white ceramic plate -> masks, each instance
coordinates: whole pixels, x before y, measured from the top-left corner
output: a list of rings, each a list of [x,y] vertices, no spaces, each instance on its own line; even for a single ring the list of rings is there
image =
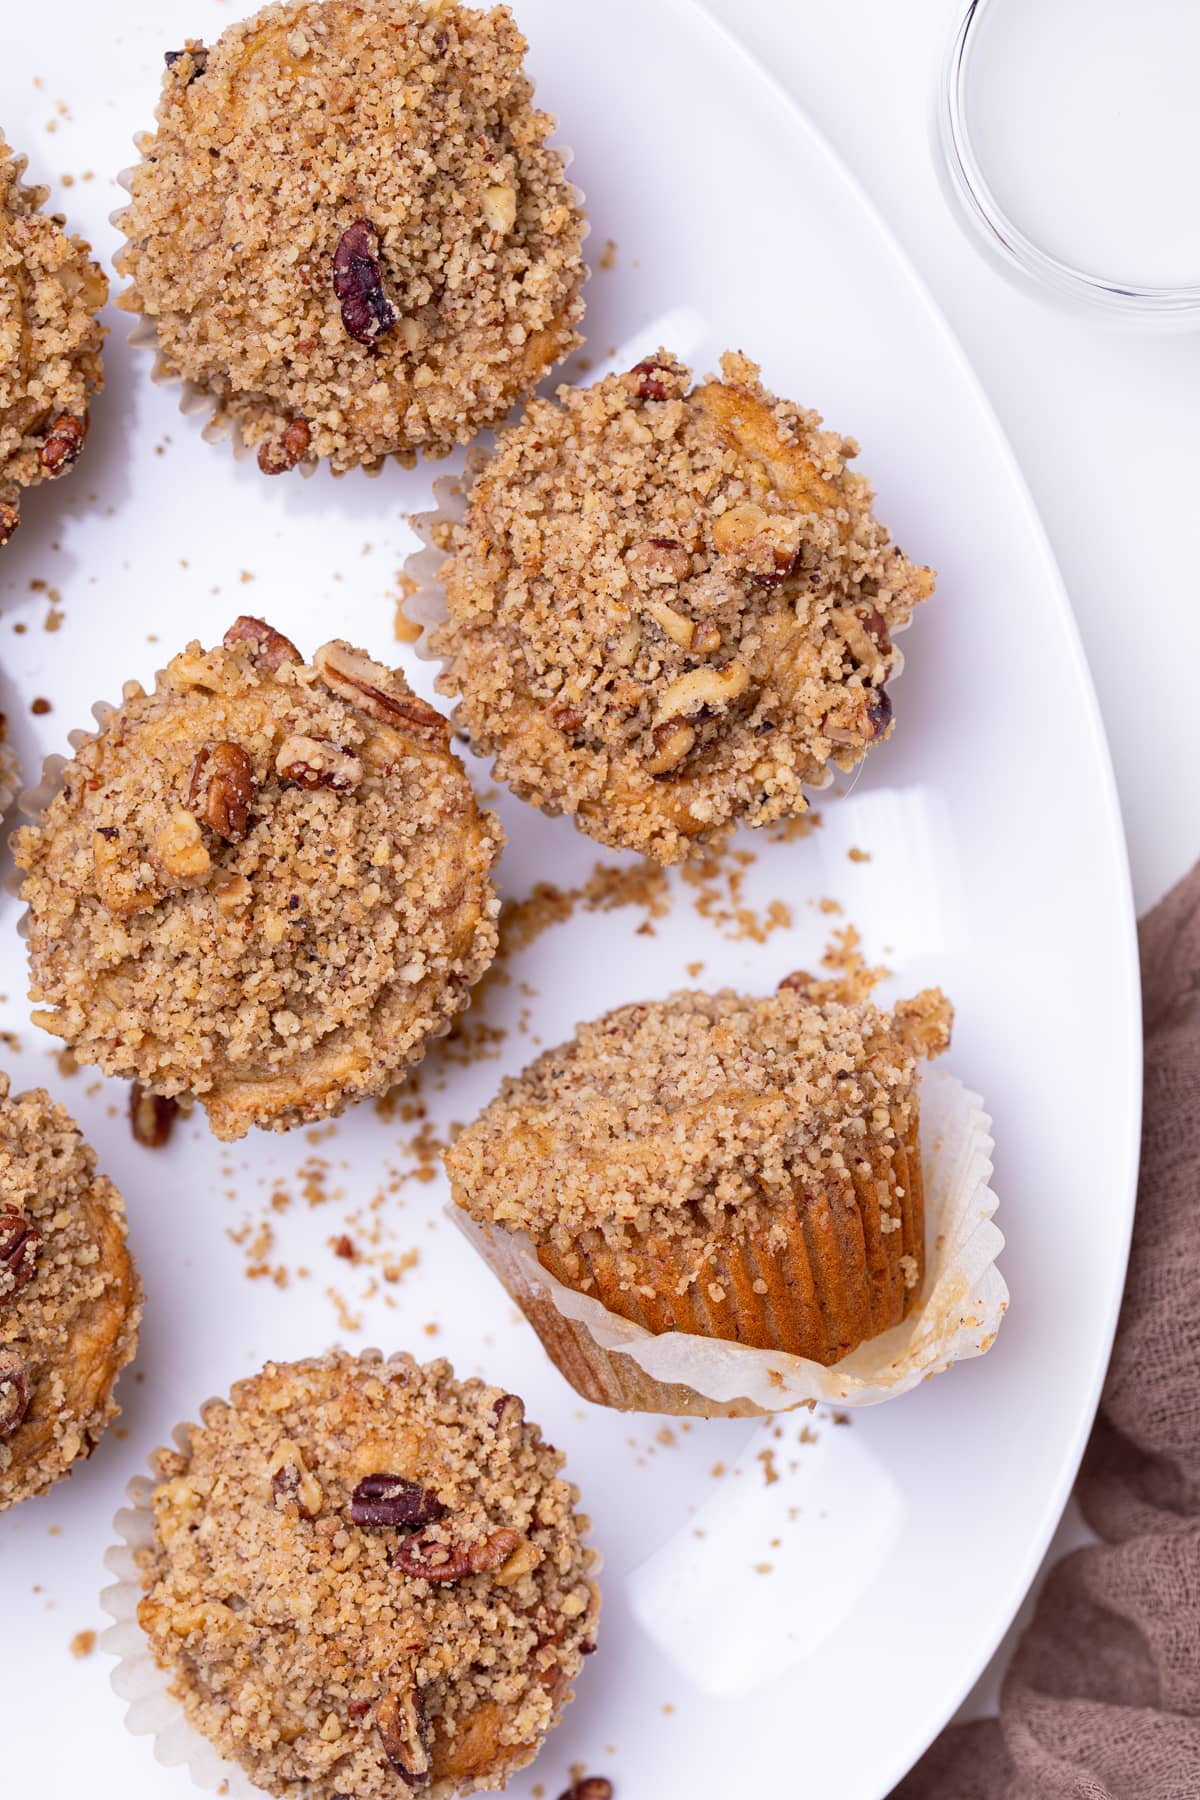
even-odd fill
[[[62,1076],[26,1014],[16,900],[0,901],[2,1020],[20,1039],[7,1058],[17,1084],[45,1083],[72,1108],[125,1194],[149,1298],[141,1354],[122,1384],[123,1424],[69,1483],[0,1520],[6,1785],[44,1795],[185,1796],[191,1783],[127,1734],[100,1655],[73,1663],[67,1640],[100,1624],[101,1559],[125,1482],[174,1423],[263,1359],[315,1352],[340,1334],[327,1286],[340,1287],[363,1326],[348,1342],[441,1353],[518,1391],[568,1455],[607,1558],[602,1643],[562,1727],[514,1792],[558,1794],[573,1762],[614,1778],[621,1800],[799,1792],[878,1800],[919,1753],[978,1674],[1022,1597],[1064,1502],[1092,1416],[1126,1262],[1139,1113],[1136,959],[1123,847],[1104,740],[1068,605],[1019,473],[957,347],[900,254],[834,157],[756,67],[686,0],[520,1],[542,100],[557,113],[591,206],[593,263],[612,237],[616,267],[592,276],[587,329],[594,358],[680,307],[700,318],[691,351],[703,368],[729,343],[761,359],[768,381],[859,436],[882,514],[906,548],[940,568],[939,592],[906,638],[896,734],[812,838],[784,847],[753,840],[752,898],[786,898],[796,923],[760,944],[729,941],[682,896],[651,938],[634,910],[578,916],[532,945],[488,1015],[513,1028],[498,1056],[426,1085],[434,1123],[469,1117],[534,1040],[554,1041],[604,1006],[683,985],[688,961],[704,961],[703,981],[764,989],[817,954],[834,923],[811,903],[836,897],[904,992],[937,980],[959,1006],[952,1069],[984,1094],[994,1117],[1011,1312],[992,1355],[802,1444],[798,1414],[777,1427],[713,1422],[657,1442],[658,1420],[610,1416],[577,1402],[441,1213],[442,1185],[411,1182],[385,1208],[395,1248],[419,1247],[419,1267],[365,1300],[368,1274],[334,1258],[326,1242],[405,1160],[398,1141],[413,1130],[361,1108],[316,1147],[301,1133],[220,1149],[196,1121],[156,1155],[130,1142],[122,1087]],[[192,634],[211,643],[239,610],[262,612],[307,649],[339,632],[405,664],[429,693],[429,670],[392,641],[393,584],[434,471],[268,483],[181,417],[117,314],[87,458],[69,482],[29,499],[21,532],[0,558],[3,701],[28,768],[129,676],[145,677]],[[149,124],[163,52],[190,34],[216,35],[243,1],[147,0],[115,9],[64,0],[56,9],[15,7],[5,26],[1,122],[107,259],[117,239],[106,221],[133,131]],[[505,894],[580,878],[597,854],[563,822],[545,820],[503,797]],[[246,1251],[227,1237],[316,1154],[346,1197],[277,1215],[274,1261],[312,1269],[285,1289],[245,1278]],[[62,629],[43,631],[49,600],[36,581],[61,593]],[[781,1480],[768,1487],[760,1449],[773,1448]]]

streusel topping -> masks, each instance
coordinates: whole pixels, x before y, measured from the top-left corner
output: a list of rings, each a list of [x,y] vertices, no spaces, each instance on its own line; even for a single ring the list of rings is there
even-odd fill
[[[868,1002],[846,1004],[786,987],[763,999],[682,990],[663,1001],[624,1006],[579,1027],[572,1041],[544,1053],[519,1076],[506,1078],[496,1099],[461,1133],[445,1157],[456,1199],[472,1215],[568,1250],[582,1232],[597,1228],[614,1250],[649,1232],[685,1241],[700,1261],[713,1239],[770,1231],[772,1207],[793,1208],[798,1191],[904,1137],[918,1101],[917,1062],[948,1047],[952,1010],[939,990],[927,990],[884,1013]]]
[[[184,1453],[159,1451],[155,1542],[142,1556],[145,1593],[138,1616],[193,1725],[271,1794],[306,1800],[388,1800],[414,1789],[435,1799],[497,1786],[534,1756],[594,1641],[599,1603],[575,1489],[558,1475],[563,1459],[525,1419],[519,1399],[476,1380],[457,1381],[448,1363],[354,1358],[337,1351],[319,1360],[268,1366],[207,1408]]]
[[[125,1210],[120,1196],[107,1178],[97,1174],[95,1155],[63,1108],[41,1089],[10,1097],[8,1076],[0,1074],[0,1509],[42,1491],[93,1450],[103,1428],[119,1411],[113,1399],[113,1384],[136,1350],[142,1290],[125,1244]]]
[[[307,666],[291,643],[259,620],[242,618],[213,651],[194,643],[172,660],[149,695],[133,682],[97,734],[78,746],[42,819],[13,840],[30,911],[29,946],[34,1020],[110,1074],[133,1075],[155,1093],[199,1095],[218,1137],[238,1137],[252,1125],[281,1128],[337,1112],[348,1100],[383,1091],[448,1026],[496,951],[498,903],[488,877],[502,839],[493,815],[480,812],[442,716],[411,693],[403,677],[339,641],[325,645]]]
[[[830,763],[848,770],[891,725],[887,680],[898,659],[890,638],[933,587],[932,573],[907,561],[872,515],[870,485],[846,466],[857,445],[820,428],[820,418],[766,392],[755,364],[733,353],[722,358],[723,377],[690,389],[689,371],[664,349],[633,370],[529,405],[520,423],[505,431],[471,489],[465,521],[445,531],[447,621],[433,632],[432,647],[448,661],[439,691],[460,697],[456,716],[518,794],[552,811],[567,811],[597,840],[671,862],[739,818],[759,826],[806,809],[801,785],[819,780]]]
[[[18,525],[20,490],[65,472],[77,460],[86,435],[90,395],[102,386],[101,347],[105,333],[96,316],[107,298],[107,281],[83,239],[66,234],[62,217],[41,211],[50,190],[22,185],[25,158],[16,158],[0,136],[0,546],[6,542]]]
[[[117,265],[134,283],[119,303],[154,320],[163,368],[212,392],[270,474],[320,456],[341,470],[396,455],[443,454],[498,419],[578,342],[583,222],[559,152],[546,146],[555,121],[532,105],[533,85],[523,71],[525,43],[506,6],[486,11],[419,0],[313,0],[272,6],[228,28],[211,48],[194,43],[169,60],[155,133],[145,139],[122,226],[128,240]]]

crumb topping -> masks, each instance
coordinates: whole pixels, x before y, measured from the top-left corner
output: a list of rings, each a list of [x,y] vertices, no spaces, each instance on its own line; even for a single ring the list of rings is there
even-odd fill
[[[232,25],[208,49],[195,42],[169,60],[154,133],[142,143],[117,266],[133,283],[119,303],[154,320],[163,368],[208,389],[271,474],[325,456],[335,469],[449,451],[501,417],[580,341],[583,221],[559,151],[546,145],[555,121],[532,105],[533,85],[522,69],[526,45],[509,12],[406,0],[296,0]]]
[[[449,749],[446,720],[411,693],[403,677],[336,640],[305,665],[292,644],[260,621],[241,618],[215,650],[192,643],[163,670],[151,695],[132,682],[97,734],[79,744],[41,821],[18,832],[13,845],[30,911],[29,948],[34,1021],[66,1040],[78,1059],[138,1080],[154,1094],[197,1094],[218,1137],[235,1138],[254,1124],[278,1129],[338,1112],[347,1100],[381,1092],[447,1028],[496,951],[498,903],[488,877],[502,840],[494,816],[479,812],[462,765]]]
[[[597,1231],[615,1252],[648,1235],[675,1240],[671,1255],[700,1269],[715,1240],[771,1236],[773,1213],[791,1213],[799,1192],[904,1140],[918,1102],[918,1059],[940,1053],[949,1043],[952,1009],[939,990],[928,990],[884,1013],[866,1001],[847,1004],[827,997],[828,984],[818,984],[816,1004],[802,989],[785,987],[763,999],[682,990],[663,1001],[627,1005],[579,1027],[573,1040],[541,1055],[520,1076],[506,1078],[497,1097],[459,1136],[445,1157],[457,1202],[478,1219],[521,1231],[566,1253],[584,1232]]]
[[[21,183],[26,159],[16,157],[0,136],[0,546],[18,525],[20,490],[64,472],[77,459],[85,436],[90,395],[102,386],[101,351],[104,332],[96,316],[107,298],[107,281],[84,239],[66,234],[61,216],[41,211],[50,190]]]
[[[125,1209],[110,1180],[96,1172],[96,1156],[64,1109],[41,1089],[10,1097],[8,1076],[0,1074],[0,1509],[42,1491],[92,1451],[105,1425],[118,1414],[112,1386],[136,1349],[142,1292],[126,1244]]]
[[[723,378],[692,387],[684,365],[664,350],[631,371],[530,403],[521,421],[504,432],[471,488],[465,519],[444,533],[447,620],[433,632],[432,647],[447,660],[439,691],[460,696],[457,717],[517,794],[551,810],[567,811],[597,840],[672,862],[740,818],[756,827],[805,810],[804,784],[819,781],[831,763],[848,770],[891,726],[887,680],[900,661],[891,638],[933,588],[932,571],[911,564],[872,515],[870,484],[846,465],[858,446],[820,427],[820,418],[766,392],[755,364],[735,353],[722,358]]]
[[[477,1380],[457,1381],[446,1361],[355,1358],[336,1352],[315,1361],[274,1365],[234,1387],[229,1403],[210,1403],[185,1452],[158,1452],[154,1545],[142,1553],[144,1594],[138,1616],[193,1725],[271,1794],[315,1800],[387,1798],[415,1789],[434,1799],[494,1786],[531,1760],[595,1640],[598,1602],[575,1489],[558,1475],[563,1459],[527,1421],[518,1398]]]

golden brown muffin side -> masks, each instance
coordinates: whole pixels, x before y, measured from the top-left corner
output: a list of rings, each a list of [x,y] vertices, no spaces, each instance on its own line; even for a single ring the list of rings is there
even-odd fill
[[[84,239],[65,233],[63,217],[42,211],[49,189],[23,185],[25,159],[16,157],[0,136],[0,546],[18,528],[20,491],[69,471],[78,458],[86,438],[90,398],[102,385],[101,347],[105,333],[96,316],[107,299],[107,281]]]
[[[891,728],[887,681],[899,660],[891,639],[933,587],[933,573],[908,561],[872,514],[870,484],[847,465],[858,446],[820,427],[820,418],[766,392],[755,365],[739,354],[722,358],[723,377],[691,388],[688,371],[665,349],[627,373],[531,402],[520,422],[504,431],[471,487],[464,521],[441,527],[447,619],[432,632],[431,647],[446,660],[438,690],[458,697],[456,717],[514,791],[550,811],[568,812],[597,840],[672,863],[739,820],[759,826],[806,809],[804,785],[821,781],[832,767],[848,769]]]
[[[121,225],[128,241],[117,262],[132,284],[118,302],[154,322],[161,369],[207,391],[271,474],[323,457],[336,469],[446,453],[498,419],[580,341],[583,223],[559,152],[546,146],[555,122],[532,104],[533,88],[522,67],[526,44],[505,6],[486,11],[410,0],[311,0],[272,6],[229,27],[211,47],[192,43],[167,67],[155,132],[146,137]]]
[[[476,1380],[458,1382],[446,1364],[334,1354],[298,1364],[272,1364],[207,1409],[185,1452],[159,1452],[154,1542],[141,1556],[144,1595],[138,1615],[190,1721],[272,1795],[318,1800],[345,1793],[369,1800],[415,1789],[434,1800],[496,1786],[531,1760],[565,1704],[585,1654],[594,1647],[599,1601],[575,1490],[559,1474],[563,1459],[527,1421],[518,1398]]]
[[[109,1179],[96,1173],[95,1155],[63,1108],[40,1089],[10,1098],[8,1077],[0,1074],[0,1509],[42,1491],[90,1454],[107,1423],[119,1413],[112,1391],[119,1373],[135,1354],[141,1310],[141,1286],[126,1246],[125,1209]]]
[[[193,643],[163,670],[151,695],[132,683],[99,732],[78,746],[41,821],[18,832],[13,847],[29,909],[29,951],[35,1022],[64,1039],[78,1057],[163,1095],[197,1094],[218,1137],[237,1138],[252,1125],[281,1129],[338,1112],[349,1100],[381,1092],[450,1024],[495,953],[498,904],[489,876],[502,840],[493,816],[480,812],[441,715],[414,696],[402,677],[338,640],[321,648],[308,666],[291,643],[262,622],[243,618],[212,651]]]

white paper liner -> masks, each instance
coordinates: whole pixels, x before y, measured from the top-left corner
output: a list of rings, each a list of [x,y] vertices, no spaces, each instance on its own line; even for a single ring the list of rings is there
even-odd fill
[[[21,769],[16,753],[7,741],[0,740],[0,817],[7,813],[21,787]]]
[[[261,1800],[264,1790],[255,1785],[240,1764],[224,1758],[187,1718],[180,1703],[170,1691],[175,1674],[159,1664],[136,1615],[143,1594],[136,1554],[149,1548],[155,1536],[151,1499],[159,1478],[140,1474],[126,1484],[127,1505],[117,1511],[113,1523],[118,1540],[105,1552],[104,1565],[117,1579],[100,1593],[101,1606],[114,1622],[100,1634],[100,1647],[116,1659],[110,1678],[114,1692],[126,1703],[125,1724],[131,1735],[152,1737],[155,1760],[167,1767],[185,1766],[197,1788],[230,1796],[230,1800]],[[170,1434],[176,1447],[188,1455],[194,1423],[179,1423]],[[604,1557],[588,1542],[586,1532],[581,1535],[592,1553],[587,1577],[595,1582],[601,1571]],[[394,1361],[375,1348],[360,1351],[357,1361],[372,1365]],[[198,1408],[202,1421],[210,1407],[226,1403],[211,1397]]]
[[[44,757],[38,783],[20,790],[16,800],[16,809],[26,823],[41,824],[52,801],[61,788],[65,769],[72,758],[56,752]],[[118,710],[120,705],[97,699],[91,709],[97,728],[96,732],[78,728],[69,731],[67,739],[73,755],[86,743],[105,729],[112,714]],[[19,869],[11,869],[5,878],[5,888],[19,897],[25,873]],[[17,931],[23,938],[28,936],[28,908],[18,918]],[[124,685],[123,698],[127,699],[142,691],[140,682],[129,682]]]
[[[920,1137],[926,1213],[927,1268],[920,1301],[910,1316],[828,1368],[803,1357],[679,1332],[654,1333],[607,1310],[597,1299],[564,1286],[541,1266],[528,1235],[481,1224],[454,1204],[446,1210],[539,1330],[539,1311],[549,1303],[560,1320],[570,1321],[584,1361],[602,1386],[611,1384],[612,1403],[642,1410],[700,1413],[771,1413],[820,1402],[845,1407],[873,1405],[897,1397],[956,1362],[979,1356],[991,1348],[1008,1303],[1008,1288],[994,1262],[1005,1241],[993,1218],[998,1200],[989,1185],[994,1144],[981,1098],[952,1076],[930,1070],[921,1081]]]
[[[153,353],[151,379],[160,386],[180,385],[179,411],[186,417],[203,417],[201,436],[208,443],[229,442],[235,461],[240,462],[257,455],[259,444],[250,445],[245,441],[239,419],[228,410],[221,395],[181,375],[167,364],[161,352],[154,317],[139,312],[126,341],[133,347]],[[388,454],[375,463],[354,465],[354,469],[330,469],[334,480],[355,472],[372,479],[381,475],[387,462],[402,459],[400,452]],[[302,478],[311,479],[324,459],[306,457],[296,465]],[[130,194],[137,164],[122,169],[115,178],[118,185]],[[574,182],[567,184],[571,203],[582,212],[586,205],[585,192]],[[109,214],[109,222],[129,241],[123,227],[128,208],[122,206]],[[572,165],[575,151],[567,145],[551,145],[561,156],[564,171]],[[581,244],[590,235],[590,220],[582,219]],[[591,278],[592,270],[584,264],[581,291]],[[140,138],[134,138],[135,149],[142,150]]]

